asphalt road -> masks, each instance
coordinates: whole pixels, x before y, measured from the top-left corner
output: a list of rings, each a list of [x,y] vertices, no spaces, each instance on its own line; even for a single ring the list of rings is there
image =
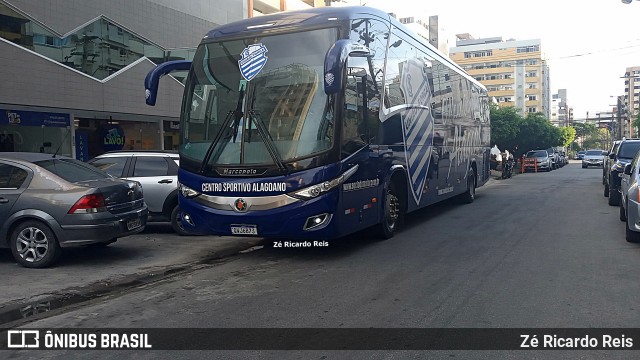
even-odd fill
[[[364,234],[333,242],[327,247],[295,249],[265,248],[204,267],[185,276],[151,286],[146,286],[120,297],[100,300],[78,309],[32,323],[27,327],[172,327],[401,328],[458,328],[463,327],[496,328],[640,327],[638,267],[640,263],[640,246],[625,242],[623,224],[618,219],[618,208],[608,206],[602,194],[601,169],[582,169],[575,163],[550,173],[525,174],[479,189],[476,202],[467,206],[447,202],[410,215],[401,233],[386,241],[376,241]],[[14,359],[34,355],[43,359],[96,358],[173,358],[234,358],[323,359],[360,358],[364,359],[445,358],[636,358],[637,354],[626,352],[534,352],[512,351],[495,352],[441,351],[435,352],[399,351],[213,352],[59,352],[13,353]]]

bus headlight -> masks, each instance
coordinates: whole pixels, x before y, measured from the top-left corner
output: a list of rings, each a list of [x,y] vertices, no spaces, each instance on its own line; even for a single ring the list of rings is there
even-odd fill
[[[358,165],[356,165],[351,168],[338,177],[329,181],[328,181],[295,191],[289,194],[290,196],[304,200],[312,199],[321,195],[327,192],[340,185],[356,172],[358,168]]]
[[[201,193],[183,184],[179,183],[178,186],[179,191],[183,197],[188,198],[193,198],[199,196]]]

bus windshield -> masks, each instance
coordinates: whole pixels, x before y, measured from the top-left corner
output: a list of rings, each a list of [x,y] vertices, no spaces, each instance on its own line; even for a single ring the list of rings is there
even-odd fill
[[[187,83],[181,117],[181,157],[195,166],[230,166],[279,165],[326,151],[332,147],[334,135],[332,105],[323,89],[324,58],[327,51],[337,39],[337,29],[330,28],[310,31],[202,44],[195,55]],[[254,65],[244,66],[242,73],[239,65],[243,52],[253,45],[258,45],[267,62],[256,61]]]

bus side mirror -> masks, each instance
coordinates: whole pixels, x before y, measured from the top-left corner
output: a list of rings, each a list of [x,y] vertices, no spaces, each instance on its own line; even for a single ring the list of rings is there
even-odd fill
[[[343,88],[343,71],[346,66],[346,61],[349,56],[358,57],[366,57],[371,56],[371,52],[369,48],[365,46],[348,39],[343,39],[335,42],[325,56],[324,69],[324,89],[326,94],[332,94],[337,93]]]
[[[155,106],[156,102],[159,83],[161,77],[175,71],[189,70],[193,62],[185,60],[176,60],[162,63],[163,64],[158,65],[148,73],[144,80],[145,90],[145,101],[147,105]]]
[[[609,158],[615,160],[615,153],[611,153],[607,156],[609,156]]]
[[[627,175],[631,175],[632,164],[627,164],[624,169],[624,174]]]

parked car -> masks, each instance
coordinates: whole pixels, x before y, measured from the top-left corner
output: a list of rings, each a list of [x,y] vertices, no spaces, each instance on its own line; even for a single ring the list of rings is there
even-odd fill
[[[615,141],[614,141],[611,148],[606,155],[604,159],[603,168],[602,185],[606,184],[606,178],[608,177],[610,168],[611,168],[611,163],[610,154],[614,154],[617,150],[618,147],[621,142],[621,140],[617,140]]]
[[[141,183],[144,191],[144,198],[149,210],[149,222],[170,222],[174,230],[181,235],[187,234],[182,225],[178,203],[178,182],[177,178],[179,162],[179,154],[174,151],[114,151],[99,156],[89,161],[90,164],[99,168],[116,177],[137,181]]]
[[[607,152],[600,150],[593,149],[586,152],[582,160],[582,168],[587,168],[590,166],[602,167],[604,163],[604,159]]]
[[[552,163],[551,166],[551,170],[554,170],[560,167],[560,161],[559,154],[555,148],[552,147],[547,149],[546,150]]]
[[[566,166],[564,165],[568,164],[568,155],[567,157],[565,150],[564,152],[563,150],[559,152],[561,166]]]
[[[525,159],[525,171],[531,170],[535,170],[537,166],[537,171],[551,171],[553,166],[552,159],[547,150],[534,150],[527,152],[525,158],[536,158],[536,165],[529,165]]]
[[[582,160],[586,151],[578,151],[576,155],[576,159],[578,160]]]
[[[94,244],[107,245],[122,237],[142,231],[147,223],[148,211],[143,199],[142,186],[137,182],[118,179],[82,162],[70,158],[48,154],[11,152],[0,154],[0,246],[10,248],[16,261],[25,267],[40,268],[51,265],[59,256],[63,247]]]
[[[628,242],[640,242],[640,227],[636,224],[640,224],[640,203],[639,194],[640,172],[638,167],[640,159],[640,151],[635,156],[631,163],[626,164],[621,181],[620,192],[621,196],[620,207],[620,220],[625,222],[625,237]]]
[[[621,175],[623,172],[626,165],[633,159],[640,148],[640,139],[626,139],[621,141],[615,153],[609,154],[610,163],[610,167],[608,170],[608,175],[605,180],[604,191],[604,196],[608,198],[608,204],[614,206],[618,206],[620,199],[620,191],[619,193],[621,179]]]

